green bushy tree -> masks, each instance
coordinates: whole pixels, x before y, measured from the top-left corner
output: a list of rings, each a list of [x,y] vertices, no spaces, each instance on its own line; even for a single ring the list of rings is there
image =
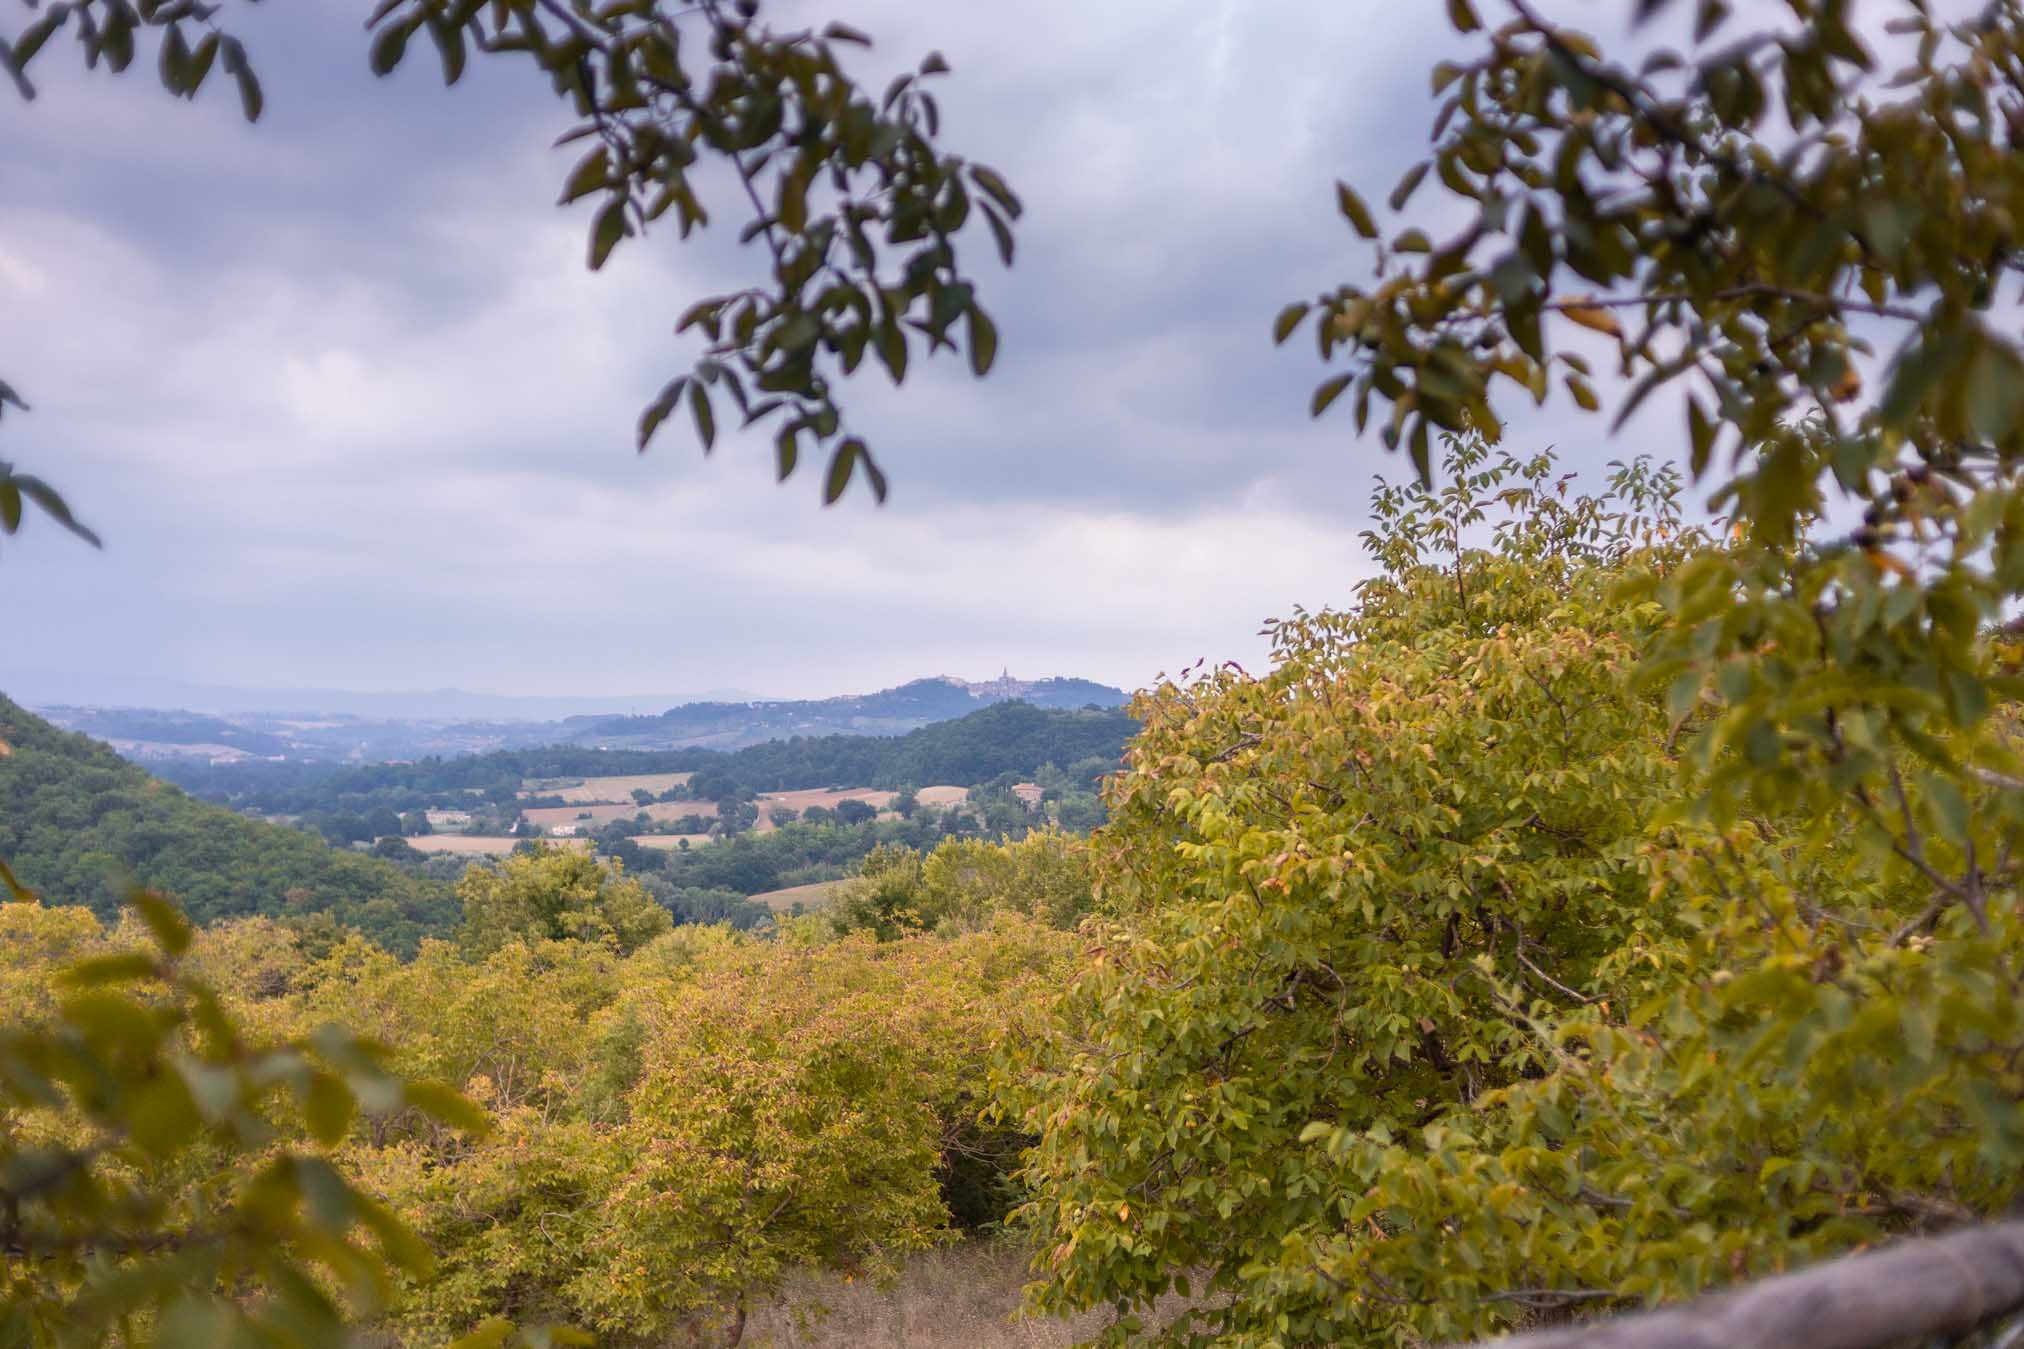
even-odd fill
[[[467,951],[482,957],[514,940],[533,941],[574,938],[608,945],[626,954],[670,928],[673,920],[639,883],[625,878],[620,869],[575,849],[540,846],[526,853],[517,851],[495,867],[473,865],[456,887],[465,914],[461,940]]]

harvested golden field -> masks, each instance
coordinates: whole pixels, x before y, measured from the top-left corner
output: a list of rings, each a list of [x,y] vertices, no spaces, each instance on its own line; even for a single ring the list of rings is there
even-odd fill
[[[916,798],[919,804],[940,808],[967,803],[969,789],[965,787],[942,785],[919,788],[916,793]]]
[[[657,796],[675,786],[687,782],[695,775],[691,772],[669,773],[585,778],[580,785],[556,788],[544,791],[523,784],[522,796],[543,795],[559,796],[567,803],[630,803],[634,789],[643,789]]]
[[[505,836],[472,836],[439,834],[411,838],[406,841],[418,851],[429,854],[450,854],[480,856],[504,856],[521,840]],[[564,838],[544,840],[552,844],[587,848],[589,840]]]
[[[712,841],[712,836],[708,834],[681,834],[677,835],[642,835],[634,838],[633,842],[644,848],[664,850],[677,850],[685,839],[691,848],[706,845]]]
[[[897,793],[864,788],[836,789],[816,789],[763,793],[756,798],[760,816],[754,832],[767,832],[775,827],[769,814],[776,806],[784,806],[798,813],[814,805],[833,810],[838,803],[847,800],[861,801],[883,810],[889,807]]]
[[[812,909],[827,901],[841,881],[826,881],[797,886],[753,895],[749,897],[752,902],[766,905],[770,909],[776,912],[790,911],[795,904],[799,903],[806,909]]]
[[[528,820],[545,830],[556,825],[582,824],[601,825],[619,819],[630,820],[643,810],[652,820],[677,820],[694,815],[707,820],[715,818],[718,812],[717,804],[709,801],[681,801],[641,807],[629,802],[622,804],[587,804],[529,809],[523,812]]]
[[[743,1343],[773,1349],[1062,1349],[1097,1336],[1108,1318],[1101,1310],[1065,1320],[1020,1318],[1022,1285],[1030,1278],[1028,1252],[1005,1243],[980,1242],[920,1253],[908,1258],[894,1287],[882,1291],[868,1279],[846,1282],[839,1276],[804,1277],[790,1284],[785,1298],[755,1309]],[[1171,1293],[1158,1301],[1147,1321],[1164,1324],[1185,1309],[1186,1302]]]

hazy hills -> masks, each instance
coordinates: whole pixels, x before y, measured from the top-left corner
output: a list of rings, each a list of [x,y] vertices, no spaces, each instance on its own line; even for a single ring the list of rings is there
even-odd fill
[[[1094,705],[1101,708],[1119,707],[1127,700],[1123,690],[1081,679],[1053,678],[1029,681],[1008,677],[977,684],[946,676],[922,679],[876,693],[823,699],[756,702],[699,702],[671,708],[657,717],[606,718],[583,724],[584,719],[571,719],[572,732],[561,742],[617,749],[710,748],[733,749],[794,737],[840,734],[895,736],[936,722],[956,719],[998,702],[1021,701],[1040,708],[1068,710]]]
[[[836,735],[895,736],[1008,700],[1054,709],[1122,706],[1127,696],[1117,688],[1076,678],[1021,680],[1008,676],[982,683],[943,676],[923,679],[873,693],[814,700],[750,700],[722,697],[673,703],[650,715],[615,715],[595,703],[546,721],[497,718],[359,715],[342,709],[382,695],[292,693],[290,698],[332,697],[337,706],[296,703],[293,711],[215,711],[183,705],[172,710],[96,703],[81,695],[39,700],[28,692],[9,690],[58,725],[105,741],[130,758],[145,760],[196,759],[222,763],[254,759],[295,762],[386,762],[556,745],[628,750],[737,749],[782,739]],[[451,702],[483,695],[443,694]],[[551,700],[500,700],[543,705]]]

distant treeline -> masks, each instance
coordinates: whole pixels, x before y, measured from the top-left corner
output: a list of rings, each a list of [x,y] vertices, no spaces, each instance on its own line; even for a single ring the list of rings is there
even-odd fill
[[[892,789],[943,784],[974,787],[1009,773],[1029,776],[1049,762],[1067,769],[1095,758],[1115,766],[1138,724],[1122,709],[1057,710],[1009,701],[896,737],[836,735],[778,741],[729,752],[698,749],[647,751],[558,747],[512,750],[410,763],[354,766],[261,762],[216,765],[178,761],[157,770],[196,795],[244,810],[300,816],[337,812],[407,811],[513,800],[525,780],[690,771],[730,779],[744,794],[848,785]]]

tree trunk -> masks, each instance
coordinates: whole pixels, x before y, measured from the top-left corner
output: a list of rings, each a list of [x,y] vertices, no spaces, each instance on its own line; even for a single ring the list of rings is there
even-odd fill
[[[1931,1238],[1910,1240],[1820,1264],[1668,1308],[1613,1317],[1493,1341],[1498,1349],[1840,1349],[1873,1349],[1915,1339],[1961,1334],[2024,1308],[2024,1221],[2008,1221]]]

